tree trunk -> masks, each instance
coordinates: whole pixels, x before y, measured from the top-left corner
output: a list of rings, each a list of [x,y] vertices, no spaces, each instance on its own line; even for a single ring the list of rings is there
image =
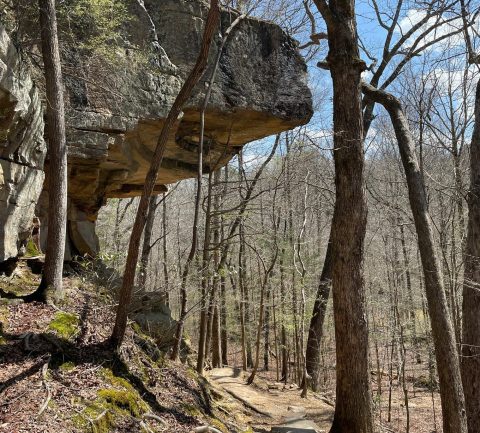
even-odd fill
[[[468,224],[465,251],[465,266],[463,292],[463,303],[462,307],[463,317],[462,366],[462,376],[465,395],[469,433],[480,433],[480,80],[477,84],[475,107],[475,123],[470,152],[470,188],[468,198]]]
[[[197,371],[201,376],[203,373],[205,358],[208,352],[209,345],[207,336],[208,326],[207,328],[208,290],[210,279],[209,275],[210,257],[211,229],[212,177],[210,173],[208,180],[208,190],[206,211],[204,233],[204,240],[202,264],[201,275],[201,298],[200,302],[201,306],[198,350],[197,361]]]
[[[327,59],[333,83],[334,152],[336,199],[331,231],[331,238],[333,253],[332,281],[337,363],[336,396],[335,413],[331,433],[373,433],[373,424],[370,384],[368,333],[363,268],[367,211],[364,178],[363,124],[361,92],[361,74],[366,67],[359,54],[355,17],[355,4],[353,0],[339,2],[314,0],[327,24],[329,47]]]
[[[170,299],[169,292],[170,288],[169,287],[169,276],[168,265],[167,242],[167,216],[166,197],[164,193],[163,201],[162,206],[163,204],[162,232],[163,240],[162,238],[163,260],[164,286],[165,300],[167,306],[170,307],[169,297]]]
[[[153,229],[153,225],[155,220],[155,215],[157,207],[157,196],[151,196],[149,202],[148,212],[145,226],[145,230],[142,248],[140,263],[140,271],[138,279],[138,286],[143,289],[145,289],[147,278],[147,270],[151,248],[151,241]]]
[[[269,362],[270,340],[270,313],[271,309],[270,305],[271,301],[271,288],[269,284],[266,289],[266,301],[265,312],[264,335],[264,370],[269,372]]]
[[[314,391],[318,391],[319,375],[320,371],[321,349],[321,341],[323,334],[323,329],[328,301],[330,292],[332,267],[332,253],[331,242],[328,242],[325,259],[314,306],[308,334],[306,354],[306,366],[307,372],[311,378],[311,386]]]
[[[285,275],[284,268],[285,246],[283,246],[281,250],[279,268],[280,266],[280,295],[281,317],[281,332],[280,330],[281,338],[280,344],[281,346],[281,379],[286,385],[288,378],[288,357],[287,340],[286,319],[285,302],[286,298]],[[284,241],[285,239],[286,225],[285,224],[284,233]],[[285,245],[285,242],[282,243]]]
[[[368,97],[384,106],[390,116],[395,132],[406,176],[410,203],[417,233],[420,255],[424,273],[426,294],[432,329],[440,385],[443,419],[444,433],[467,433],[467,421],[465,411],[465,403],[454,331],[450,317],[442,278],[441,267],[435,245],[431,219],[429,214],[424,184],[420,169],[415,152],[415,145],[401,103],[391,95],[364,84],[363,89]]]
[[[228,365],[228,337],[227,318],[226,285],[227,284],[226,273],[224,269],[217,269],[220,273],[220,296],[221,300],[220,304],[221,326],[221,340],[222,362],[224,365]],[[224,169],[224,184],[221,202],[222,206],[228,192],[228,164]],[[226,242],[225,237],[225,227],[224,214],[223,211],[220,220],[220,225],[221,241],[222,243]]]
[[[241,222],[239,228],[239,246],[238,269],[238,277],[240,293],[240,315],[241,337],[242,365],[243,370],[246,371],[248,366],[247,341],[248,338],[246,328],[246,312],[245,314],[246,306],[245,275],[245,267],[246,263],[244,259],[245,253],[245,247],[243,231],[243,222]]]
[[[212,368],[218,368],[222,367],[222,354],[221,347],[220,324],[220,317],[218,304],[214,306],[212,329]]]
[[[221,367],[222,361],[220,326],[220,309],[219,307],[221,294],[219,288],[222,289],[219,274],[215,273],[213,277],[212,292],[212,296],[214,304],[212,314],[212,365],[214,368]],[[219,245],[221,240],[220,223],[220,219],[219,215],[222,198],[219,190],[220,182],[220,170],[216,170],[213,175],[214,180],[213,189],[214,187],[213,210],[214,215],[212,219],[213,227],[213,241],[215,245]],[[214,269],[218,269],[220,259],[219,254],[219,249],[216,247],[213,253]]]
[[[130,239],[122,286],[120,293],[115,324],[111,339],[112,344],[118,348],[122,343],[126,328],[128,308],[131,300],[132,291],[134,282],[140,242],[147,215],[148,200],[152,193],[155,185],[158,173],[169,138],[173,139],[179,124],[179,117],[183,106],[188,100],[194,88],[202,76],[206,68],[211,44],[216,31],[220,16],[218,0],[211,0],[200,50],[196,63],[182,87],[163,125],[145,182],[144,187],[138,208]],[[177,328],[175,349],[178,355],[183,329],[183,323],[184,317],[181,317]],[[181,313],[186,313],[186,296],[182,300],[182,308]]]
[[[45,300],[46,290],[53,290],[58,298],[63,296],[62,276],[66,236],[67,210],[67,155],[62,77],[57,28],[55,0],[39,0],[41,35],[43,60],[46,83],[47,117],[48,167],[48,234],[43,275],[38,295],[41,300]]]

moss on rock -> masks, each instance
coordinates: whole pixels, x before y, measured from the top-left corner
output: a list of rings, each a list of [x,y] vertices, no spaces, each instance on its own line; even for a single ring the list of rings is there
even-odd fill
[[[28,242],[27,240],[26,248],[25,257],[36,257],[40,255],[41,255],[41,253],[38,249],[32,238],[29,238]]]

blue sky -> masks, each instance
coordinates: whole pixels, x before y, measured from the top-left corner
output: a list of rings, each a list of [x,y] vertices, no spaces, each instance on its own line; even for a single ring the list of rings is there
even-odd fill
[[[308,127],[310,134],[314,137],[331,137],[332,117],[331,90],[331,80],[329,72],[320,69],[316,66],[317,62],[324,59],[327,53],[327,41],[322,41],[317,51],[308,61],[310,86],[314,94],[315,108],[316,112]],[[409,69],[410,78],[416,79],[426,72],[420,69],[426,55],[434,65],[426,69],[434,69],[434,75],[440,84],[450,75],[446,71],[454,63],[455,68],[459,69],[457,76],[461,77],[465,66],[464,59],[464,44],[463,35],[459,34],[431,47],[419,56],[411,60]],[[378,23],[372,1],[368,0],[361,0],[356,3],[358,33],[360,38],[365,46],[374,57],[381,59],[386,32]],[[421,3],[410,0],[404,0],[397,29],[392,39],[391,47],[405,31],[425,16],[425,11],[420,7]],[[292,16],[299,22],[304,16],[302,1],[296,0],[289,3],[287,7],[291,8],[292,13],[287,12],[279,18],[281,22],[283,18],[287,27]],[[444,33],[453,31],[461,26],[461,19],[438,28],[435,33],[436,38]],[[302,43],[308,42],[311,28],[307,25],[292,35]],[[396,0],[378,0],[377,4],[381,13],[388,11],[396,6]],[[312,2],[311,11],[316,15],[317,31],[325,31],[324,22]],[[398,96],[402,96],[399,82],[406,82],[402,76],[387,89]],[[263,146],[251,145],[252,154],[263,148],[267,151],[271,140],[267,140]],[[384,74],[387,76],[404,56],[398,55]],[[480,7],[480,0],[471,0],[471,7],[476,8]],[[372,63],[363,52],[362,57],[368,64]],[[328,147],[328,140],[322,139],[323,147]],[[282,0],[274,0],[274,4],[281,6]],[[302,54],[309,56],[309,50],[303,50]],[[448,59],[449,55],[454,53],[458,56]],[[369,73],[365,73],[365,79],[369,81]],[[474,37],[474,42],[477,47],[478,37]],[[387,23],[389,18],[384,18]],[[471,77],[476,81],[477,77]],[[408,43],[405,48],[409,47]]]

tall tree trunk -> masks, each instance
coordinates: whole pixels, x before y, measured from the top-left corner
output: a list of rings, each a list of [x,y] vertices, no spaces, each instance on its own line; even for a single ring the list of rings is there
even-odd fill
[[[219,293],[220,277],[217,271],[213,277],[212,292],[213,303],[211,336],[212,342],[212,365],[214,368],[221,367],[222,361],[220,325],[220,308],[219,308],[221,293]],[[222,192],[218,191],[220,184],[220,170],[216,170],[213,175],[214,179],[213,218],[212,217],[213,231],[213,239],[214,245],[219,245],[221,240],[220,225],[220,219],[219,215],[222,197],[221,196]],[[219,254],[219,249],[216,247],[213,253],[214,269],[218,269],[220,259]]]
[[[360,59],[355,17],[355,4],[354,0],[334,1],[314,0],[327,25],[329,48],[327,60],[333,83],[334,152],[336,197],[331,233],[333,256],[332,281],[337,363],[336,368],[336,398],[335,413],[331,433],[373,433],[373,420],[370,388],[368,331],[363,268],[367,210],[364,177],[363,127],[361,84],[361,74],[367,66]]]
[[[462,307],[463,317],[462,364],[462,376],[465,395],[469,433],[480,433],[480,80],[477,84],[475,106],[475,122],[470,151],[470,186],[468,198],[468,224],[465,251],[465,266],[463,292],[463,303]]]
[[[145,226],[145,230],[140,261],[140,271],[138,279],[138,286],[143,289],[145,289],[147,278],[147,271],[149,259],[151,248],[151,241],[153,229],[153,225],[155,220],[155,215],[157,207],[157,196],[151,196],[149,202],[148,212]]]
[[[120,293],[114,329],[111,338],[112,344],[118,348],[121,344],[124,337],[127,321],[128,307],[130,303],[135,276],[140,242],[147,215],[148,201],[154,189],[158,173],[169,138],[173,139],[179,124],[179,117],[184,105],[188,100],[194,88],[202,76],[207,66],[211,43],[215,34],[220,17],[220,12],[218,0],[211,0],[200,50],[196,63],[183,85],[163,125],[145,182],[144,187],[138,208],[130,239],[122,286]],[[177,358],[183,331],[183,323],[186,312],[186,295],[182,299],[181,315],[176,333],[176,338],[173,355]],[[189,263],[185,268],[187,276]],[[186,294],[185,286],[183,293]],[[193,250],[192,259],[195,254]]]
[[[246,371],[249,365],[248,361],[247,344],[248,346],[247,340],[248,338],[246,328],[246,312],[245,314],[246,307],[245,274],[246,261],[244,260],[245,252],[245,247],[243,231],[243,222],[241,222],[239,229],[239,244],[238,267],[238,278],[240,293],[240,315],[241,337],[242,365],[243,370]]]
[[[41,300],[45,300],[46,290],[53,290],[58,298],[63,296],[62,276],[66,236],[67,212],[67,155],[62,75],[57,28],[55,0],[39,0],[40,19],[42,48],[46,86],[47,112],[47,135],[49,163],[48,168],[48,233],[43,274],[38,294]]]
[[[228,340],[227,317],[227,313],[226,286],[227,282],[225,269],[218,269],[220,276],[220,314],[221,336],[221,345],[222,361],[223,365],[228,365]],[[224,169],[224,186],[222,191],[221,204],[223,208],[223,204],[228,191],[228,164]],[[220,229],[221,241],[222,243],[226,242],[225,237],[225,230],[224,213],[222,212],[219,222],[220,224]]]
[[[163,204],[162,221],[162,232],[163,240],[162,238],[163,261],[164,285],[165,302],[168,307],[170,306],[170,300],[169,289],[170,291],[169,282],[168,260],[167,245],[167,228],[168,224],[167,217],[167,210],[166,197],[164,193],[163,201],[162,206]]]
[[[306,353],[306,366],[307,372],[311,378],[311,386],[314,391],[318,390],[321,354],[321,341],[323,334],[323,328],[325,319],[331,284],[332,260],[332,252],[331,241],[328,244],[319,285],[313,309],[308,335]]]
[[[221,337],[221,357],[223,365],[228,365],[228,338],[227,319],[226,296],[226,277],[222,274],[220,277],[220,295],[221,299],[220,306],[220,315]]]
[[[265,312],[264,335],[264,370],[269,372],[269,362],[270,340],[270,317],[271,305],[270,307],[271,299],[271,288],[269,284],[266,289],[266,299]]]
[[[286,318],[285,302],[286,298],[285,275],[284,267],[285,253],[285,246],[283,246],[281,250],[279,268],[280,266],[280,294],[281,316],[281,361],[282,359],[281,368],[281,380],[286,383],[288,379],[288,354],[287,341]],[[286,225],[285,223],[283,240],[285,240],[286,229]],[[285,245],[285,242],[282,243]]]
[[[450,317],[441,271],[441,267],[435,245],[431,219],[429,214],[423,179],[415,152],[415,144],[412,137],[407,120],[400,102],[394,96],[364,84],[363,89],[368,97],[384,106],[390,116],[395,132],[406,176],[410,203],[417,233],[420,255],[424,273],[426,294],[432,329],[439,378],[442,407],[444,433],[467,433],[467,423],[464,397],[454,331]]]
[[[212,368],[218,368],[222,367],[221,337],[220,334],[220,314],[218,304],[214,306],[213,318],[212,323]]]
[[[208,332],[208,321],[207,317],[208,303],[208,289],[210,281],[209,273],[210,259],[211,229],[211,213],[212,191],[212,176],[210,172],[208,180],[208,187],[206,213],[205,219],[204,238],[203,253],[201,275],[201,296],[200,305],[201,305],[198,349],[197,362],[197,370],[198,374],[202,375],[206,356],[208,354],[209,342],[207,334]]]

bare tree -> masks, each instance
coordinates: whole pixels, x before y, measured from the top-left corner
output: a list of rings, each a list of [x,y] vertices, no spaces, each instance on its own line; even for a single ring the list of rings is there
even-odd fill
[[[150,168],[147,174],[142,195],[140,201],[131,235],[122,286],[120,293],[115,325],[111,338],[112,344],[118,348],[121,344],[125,333],[128,309],[131,299],[141,238],[147,216],[149,198],[153,191],[157,176],[163,157],[168,139],[175,133],[179,123],[179,118],[182,108],[189,98],[195,86],[203,75],[207,65],[210,48],[220,17],[220,10],[217,0],[211,0],[200,51],[195,65],[182,87],[172,107],[162,128],[152,160]],[[177,333],[177,344],[179,345],[179,338],[183,332]]]
[[[55,3],[55,0],[39,0],[42,47],[46,84],[47,112],[47,137],[49,145],[48,150],[49,161],[48,170],[48,198],[49,202],[48,221],[48,234],[43,275],[38,295],[41,299],[45,299],[47,289],[53,289],[58,297],[63,295],[62,277],[66,235],[67,207],[67,155],[63,90],[61,64],[59,49]]]
[[[316,5],[327,25],[329,48],[327,61],[333,83],[334,154],[335,170],[336,199],[332,225],[333,270],[332,279],[337,362],[336,369],[337,376],[335,413],[331,433],[373,433],[373,423],[370,386],[368,343],[363,266],[367,211],[364,180],[363,127],[361,84],[361,75],[367,66],[360,59],[354,1],[350,0],[342,2],[315,0]]]
[[[462,317],[463,322],[462,333],[462,377],[465,395],[469,433],[475,433],[480,431],[480,301],[480,169],[480,81],[478,81],[476,90],[474,118],[474,128],[470,146],[470,185],[468,195],[468,217],[467,234],[465,246],[465,266],[463,292]],[[475,53],[467,25],[467,5],[464,0],[461,0],[462,13],[467,51],[469,63],[474,64],[480,69],[480,55]]]
[[[368,97],[384,106],[390,116],[395,131],[407,181],[410,203],[417,232],[419,248],[425,279],[425,287],[431,320],[440,385],[444,429],[444,433],[467,433],[467,423],[463,390],[460,373],[460,369],[454,331],[449,312],[443,282],[438,255],[434,240],[431,218],[429,214],[424,184],[415,152],[415,145],[404,113],[400,101],[390,94],[376,89],[369,85],[364,84],[363,89]]]

